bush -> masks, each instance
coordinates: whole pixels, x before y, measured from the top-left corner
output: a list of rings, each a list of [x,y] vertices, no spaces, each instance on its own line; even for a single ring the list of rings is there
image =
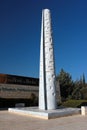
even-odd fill
[[[33,93],[31,93],[30,99],[31,101],[30,106],[38,106],[38,97]]]
[[[64,107],[68,107],[79,108],[82,106],[87,106],[87,100],[69,100],[67,101],[62,103],[63,108]]]

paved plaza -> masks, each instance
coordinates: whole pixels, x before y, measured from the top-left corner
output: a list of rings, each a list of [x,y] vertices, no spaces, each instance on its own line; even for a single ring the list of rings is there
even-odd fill
[[[76,115],[72,116],[58,118],[54,119],[46,120],[34,118],[28,116],[20,115],[12,113],[11,113],[5,110],[6,111],[0,111],[0,130],[86,130],[87,128],[87,116]]]

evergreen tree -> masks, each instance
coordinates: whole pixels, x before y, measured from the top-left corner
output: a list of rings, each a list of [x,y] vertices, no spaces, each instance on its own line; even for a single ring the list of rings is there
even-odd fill
[[[84,86],[85,84],[85,76],[83,72],[83,75],[82,80]]]
[[[66,99],[66,98],[70,97],[73,90],[73,83],[71,75],[63,70],[62,68],[58,76],[57,77],[58,82],[59,80],[61,94],[62,99]]]
[[[87,93],[87,90],[85,80],[85,75],[84,74],[79,78],[81,79],[74,82],[74,87],[72,95],[72,99],[87,99],[87,95],[86,97]]]

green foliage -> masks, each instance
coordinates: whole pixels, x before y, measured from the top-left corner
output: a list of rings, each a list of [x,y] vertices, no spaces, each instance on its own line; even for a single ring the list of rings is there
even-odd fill
[[[72,94],[72,99],[87,99],[87,86],[85,82],[84,78],[82,78],[79,80],[74,82],[74,88]]]
[[[77,99],[75,100],[82,99],[82,95],[81,90],[83,86],[81,79],[80,81],[75,81],[74,84],[74,88],[72,94],[72,99]]]
[[[82,98],[87,100],[87,87],[85,87],[81,89]]]
[[[59,81],[61,94],[61,97],[65,99],[68,98],[69,95],[71,95],[73,88],[73,84],[72,79],[70,74],[65,72],[62,68],[58,76],[57,77],[57,81]]]
[[[84,86],[86,82],[85,81],[85,76],[83,72],[82,81],[82,82]]]
[[[65,100],[74,99],[78,100],[83,99],[87,99],[87,85],[85,81],[85,75],[83,74],[81,78],[80,76],[80,80],[73,81],[71,75],[63,70],[62,68],[58,76],[57,77],[57,81],[59,81],[61,94],[62,101]]]
[[[82,106],[87,106],[87,100],[69,100],[67,101],[62,103],[62,106],[67,107],[80,108]]]

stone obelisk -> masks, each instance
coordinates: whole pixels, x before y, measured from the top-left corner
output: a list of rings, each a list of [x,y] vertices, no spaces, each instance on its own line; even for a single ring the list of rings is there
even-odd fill
[[[54,58],[53,41],[52,35],[51,18],[51,14],[49,9],[45,9],[43,10],[42,11],[42,19],[41,36],[41,40],[40,57],[40,72],[39,89],[39,109],[46,110],[51,110],[56,109],[56,94],[55,77],[55,65]]]

